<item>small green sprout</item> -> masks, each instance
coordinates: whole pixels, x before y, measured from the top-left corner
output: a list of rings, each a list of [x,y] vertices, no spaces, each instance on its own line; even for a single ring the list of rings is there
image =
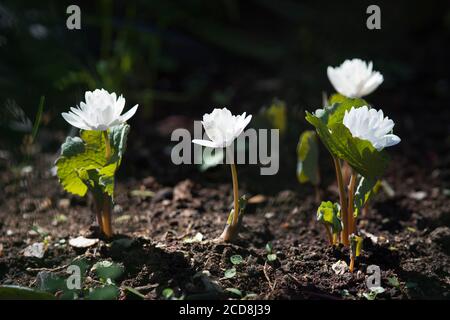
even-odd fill
[[[267,252],[267,260],[270,262],[272,262],[276,260],[277,259],[277,255],[274,251],[273,253],[273,246],[271,242],[268,242],[265,247],[265,248]]]
[[[173,289],[169,288],[165,288],[162,292],[162,296],[166,299],[169,299],[173,297],[174,296],[174,292]]]
[[[324,226],[329,240],[330,244],[333,245],[337,243],[341,233],[342,229],[342,222],[340,218],[340,207],[338,203],[333,203],[330,201],[322,202],[317,211],[317,221],[321,222]]]
[[[243,261],[243,259],[241,255],[234,255],[232,256],[231,256],[230,260],[233,265],[238,265],[242,263]]]
[[[237,273],[236,268],[232,267],[232,268],[226,270],[224,274],[224,277],[228,279],[235,277]]]
[[[350,240],[350,264],[349,268],[350,272],[353,272],[354,270],[355,259],[361,254],[362,244],[362,242],[363,238],[354,234],[353,234],[349,236]]]

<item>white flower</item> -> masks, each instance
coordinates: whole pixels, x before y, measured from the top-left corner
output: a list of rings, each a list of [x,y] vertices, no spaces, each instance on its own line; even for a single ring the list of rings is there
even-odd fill
[[[191,142],[204,146],[214,148],[222,148],[230,146],[233,141],[240,135],[251,120],[252,116],[250,115],[246,117],[245,111],[242,115],[234,116],[227,108],[219,109],[215,108],[211,114],[204,114],[202,123],[207,135],[212,141],[206,140],[195,139]]]
[[[350,98],[360,98],[373,92],[383,81],[383,77],[379,72],[371,70],[373,69],[372,62],[367,63],[359,59],[345,60],[339,67],[334,68],[330,66],[327,69],[327,74],[330,81],[338,93]]]
[[[62,113],[62,117],[73,126],[85,130],[104,131],[113,126],[122,124],[132,117],[136,112],[138,105],[136,105],[123,115],[121,115],[125,105],[125,99],[122,95],[117,98],[115,93],[109,93],[103,89],[97,89],[93,92],[87,91],[85,94],[85,102],[81,102],[79,108],[70,108],[71,112],[66,113]]]
[[[391,133],[395,123],[387,117],[384,117],[382,110],[369,109],[366,105],[361,107],[357,108],[352,107],[350,111],[346,111],[343,119],[343,123],[350,131],[353,137],[356,137],[361,139],[370,141],[374,147],[379,151],[386,147],[392,146],[397,144],[402,140],[397,136]]]

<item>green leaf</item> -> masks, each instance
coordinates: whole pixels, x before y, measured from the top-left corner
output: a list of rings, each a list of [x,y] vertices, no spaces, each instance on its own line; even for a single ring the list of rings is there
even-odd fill
[[[241,264],[243,261],[243,259],[241,255],[234,255],[230,257],[230,262],[231,260],[232,264],[237,265]]]
[[[317,138],[315,131],[309,130],[301,134],[297,148],[297,177],[300,183],[304,183],[310,181],[314,185],[318,185],[320,181],[319,174],[318,164],[319,154],[319,150]]]
[[[374,192],[374,188],[377,184],[377,180],[375,179],[366,178],[362,176],[361,177],[355,192],[354,199],[354,216],[357,217],[359,213],[360,210],[362,209]]]
[[[58,291],[63,290],[61,291],[67,290],[67,287],[66,280],[62,278],[51,272],[43,271],[38,273],[36,280],[38,289],[41,291],[55,294]]]
[[[394,276],[388,278],[388,282],[391,286],[395,287],[399,287],[400,285],[398,278]]]
[[[226,270],[224,275],[226,279],[227,278],[233,278],[236,274],[237,273],[235,268],[234,267]]]
[[[329,102],[330,105],[337,103],[339,103],[343,102],[348,99],[350,99],[338,93],[335,93],[330,97],[328,102]]]
[[[174,294],[174,293],[173,289],[169,288],[165,288],[162,292],[162,296],[166,298],[166,299],[170,299]]]
[[[268,253],[272,253],[273,249],[273,244],[270,242],[268,242],[265,247],[265,248]]]
[[[40,100],[34,123],[31,135],[33,141],[35,140],[41,121],[44,105],[45,100],[45,96],[41,96],[40,99]]]
[[[124,270],[124,266],[121,264],[115,263],[105,260],[106,261],[101,261],[96,263],[91,270],[95,271],[96,275],[101,279],[106,281],[108,279],[115,280],[118,278],[123,274]]]
[[[109,132],[109,137],[112,148],[113,146],[114,152],[111,158],[111,162],[118,162],[119,166],[124,153],[125,153],[128,134],[131,127],[127,124],[123,124],[121,125],[112,127]]]
[[[267,260],[270,262],[272,262],[276,260],[277,259],[277,255],[274,253],[269,254],[267,256]]]
[[[116,300],[119,296],[120,291],[119,288],[114,285],[105,285],[107,286],[100,287],[93,289],[92,290],[89,294],[87,298],[89,300]]]
[[[127,287],[129,286],[125,287],[124,286],[125,291],[130,292],[133,296],[138,297],[138,298],[143,300],[144,298],[145,300],[145,295],[144,295],[137,290],[131,287]]]
[[[243,295],[241,291],[239,289],[235,288],[227,288],[224,290],[232,293],[240,297],[244,296]]]
[[[119,166],[126,147],[126,140],[129,130],[129,125],[123,124],[118,126],[112,127],[109,131],[109,136],[112,154],[110,160],[106,159],[105,150],[105,139],[101,131],[86,131],[82,130],[79,137],[68,137],[62,146],[61,153],[61,157],[56,161],[57,173],[60,182],[66,191],[80,196],[84,196],[88,190],[101,193],[106,193],[112,197],[114,193],[114,176],[116,171]]]
[[[0,288],[0,300],[4,300],[8,299],[15,300],[51,300],[56,299],[52,294],[45,292],[40,291],[25,287],[10,285],[2,285]]]
[[[350,244],[350,255],[353,257],[358,257],[360,254],[362,250],[362,244],[363,238],[354,234],[353,234],[349,236]]]
[[[325,202],[323,200],[317,211],[317,221],[329,225],[331,228],[334,235],[342,231],[342,223],[339,217],[340,213],[340,208],[339,204],[335,203],[334,204],[330,201]]]
[[[286,105],[283,101],[276,99],[272,102],[271,106],[264,112],[264,113],[273,128],[279,129],[281,134],[282,134],[286,131],[287,127],[287,114]]]
[[[348,129],[342,123],[344,111],[350,108],[345,104],[336,104],[331,107],[327,107],[313,114],[306,112],[306,120],[314,126],[321,140],[332,155],[345,160],[359,173],[363,176],[368,178],[375,179],[383,174],[387,166],[388,160],[387,154],[383,151],[377,151],[369,141],[353,137]]]

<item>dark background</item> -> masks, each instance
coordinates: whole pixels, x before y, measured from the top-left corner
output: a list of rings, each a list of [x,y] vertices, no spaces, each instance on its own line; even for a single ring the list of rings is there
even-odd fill
[[[402,139],[402,143],[389,151],[395,161],[402,159],[415,166],[443,171],[445,180],[449,181],[450,120],[448,62],[449,55],[450,9],[447,1],[295,1],[291,0],[145,1],[3,1],[0,5],[0,168],[22,165],[43,154],[57,154],[60,144],[71,129],[59,114],[83,100],[85,90],[103,88],[124,95],[127,100],[126,109],[137,103],[141,106],[130,122],[132,129],[129,141],[129,149],[121,172],[122,178],[155,175],[164,182],[171,183],[186,177],[229,180],[227,168],[217,168],[202,174],[193,166],[174,167],[170,162],[170,132],[177,127],[190,127],[193,121],[216,107],[228,106],[234,113],[246,112],[257,115],[276,98],[286,101],[288,116],[288,130],[282,138],[280,174],[274,177],[259,177],[255,169],[244,167],[241,180],[265,179],[262,185],[253,183],[253,188],[279,189],[298,186],[295,175],[296,146],[300,132],[310,127],[304,120],[304,110],[313,110],[321,106],[323,90],[329,94],[334,91],[326,75],[327,65],[336,66],[346,59],[357,57],[374,62],[374,69],[383,73],[385,82],[366,99],[377,108],[382,108],[396,123],[395,131]],[[24,148],[42,94],[46,100],[38,135],[31,149]],[[66,25],[66,7],[77,3],[81,9],[82,30],[67,30]],[[381,30],[367,30],[366,25],[366,7],[375,3],[381,7]],[[329,156],[322,151],[321,161],[329,164]]]

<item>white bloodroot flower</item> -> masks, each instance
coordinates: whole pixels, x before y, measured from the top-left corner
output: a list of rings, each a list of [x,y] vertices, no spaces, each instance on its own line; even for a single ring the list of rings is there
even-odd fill
[[[402,140],[396,135],[392,134],[392,130],[395,124],[392,120],[387,117],[384,117],[382,110],[369,109],[366,105],[358,108],[352,107],[350,111],[346,111],[343,119],[343,123],[350,131],[353,137],[356,137],[361,139],[370,141],[372,143],[373,147],[380,151],[384,148],[398,144]]]
[[[367,63],[364,61],[359,59],[345,60],[340,66],[334,68],[330,66],[327,69],[327,74],[330,81],[338,93],[350,98],[360,98],[373,92],[383,81],[383,76],[378,72],[373,70],[372,62]]]
[[[204,114],[202,123],[207,135],[211,140],[206,140],[196,139],[192,140],[193,143],[212,148],[222,148],[230,146],[234,140],[240,135],[251,120],[252,116],[251,115],[247,116],[245,112],[241,115],[234,116],[227,108],[219,109],[215,108],[211,114]]]
[[[119,125],[125,122],[133,116],[137,110],[138,105],[136,105],[123,115],[121,115],[125,105],[125,99],[122,95],[117,98],[116,93],[110,93],[103,89],[96,89],[94,92],[88,91],[85,94],[85,102],[81,102],[78,108],[70,108],[71,111],[67,113],[62,113],[62,117],[73,126],[85,130],[105,131],[109,128],[113,126]]]

